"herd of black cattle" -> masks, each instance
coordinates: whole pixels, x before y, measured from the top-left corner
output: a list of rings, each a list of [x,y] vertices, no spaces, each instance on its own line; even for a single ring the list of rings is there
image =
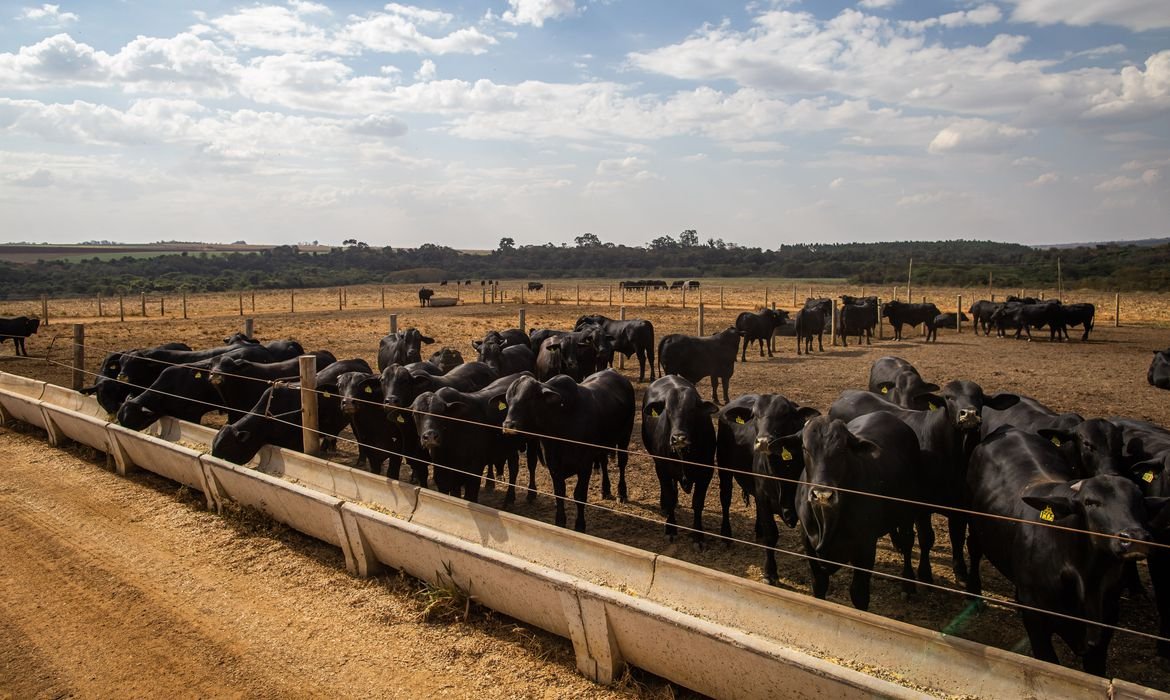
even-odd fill
[[[667,536],[676,537],[678,489],[690,494],[694,521],[686,528],[697,547],[703,543],[703,508],[712,479],[719,474],[720,536],[732,538],[729,510],[734,481],[756,508],[755,538],[765,545],[764,578],[776,584],[777,515],[787,527],[799,527],[817,596],[825,597],[831,575],[843,565],[853,569],[850,597],[856,608],[867,609],[878,540],[887,535],[902,558],[902,584],[908,594],[918,581],[931,582],[932,512],[947,517],[955,576],[972,593],[980,593],[979,561],[986,556],[1014,585],[1034,655],[1056,662],[1052,636],[1059,635],[1081,655],[1085,670],[1102,675],[1112,630],[1077,620],[1117,624],[1123,587],[1139,587],[1134,561],[1147,558],[1164,637],[1170,635],[1170,548],[1170,453],[1170,431],[1147,422],[1118,417],[1103,419],[1056,413],[1029,397],[1008,393],[988,395],[974,382],[955,380],[939,388],[898,357],[874,361],[866,390],[846,390],[824,413],[776,394],[727,395],[730,376],[752,342],[771,355],[774,336],[790,332],[810,352],[812,337],[824,333],[833,303],[810,299],[790,323],[784,311],[743,312],[733,326],[707,337],[670,334],[656,342],[652,322],[582,315],[572,330],[495,330],[472,342],[478,360],[466,363],[458,350],[444,348],[423,361],[421,346],[435,342],[414,327],[380,339],[376,372],[364,359],[339,360],[327,351],[316,351],[319,427],[330,450],[342,429],[350,427],[359,446],[358,466],[399,479],[404,459],[412,482],[475,501],[486,471],[488,489],[506,479],[505,508],[514,504],[521,452],[527,456],[529,501],[536,497],[535,470],[542,461],[551,474],[556,500],[555,524],[566,526],[566,481],[574,476],[575,529],[583,531],[589,480],[599,470],[603,498],[613,498],[607,463],[612,452],[617,462],[617,498],[627,500],[625,473],[636,410],[633,383],[611,367],[616,353],[639,359],[639,382],[651,379],[641,404],[642,443],[654,460]],[[260,343],[239,333],[217,347],[196,351],[181,343],[111,353],[88,392],[125,427],[141,430],[166,415],[198,423],[208,411],[225,410],[228,419],[211,444],[212,455],[243,464],[267,443],[302,450],[301,393],[296,377],[303,346],[292,340]],[[1093,306],[1016,300],[1003,303],[977,302],[970,310],[976,329],[1023,332],[1048,324],[1054,341],[1073,324],[1092,330]],[[833,333],[868,339],[880,315],[876,299],[844,297]],[[933,304],[889,303],[881,311],[900,338],[902,325],[926,324],[928,341],[947,320]],[[20,340],[37,329],[28,319],[1,319],[0,332]],[[704,401],[694,383],[710,376],[713,401]],[[920,551],[917,569],[910,562],[915,537]],[[1170,643],[1158,641],[1158,654],[1170,657]],[[722,380],[724,406],[717,405],[717,381]],[[1053,610],[1074,620],[1034,611]]]

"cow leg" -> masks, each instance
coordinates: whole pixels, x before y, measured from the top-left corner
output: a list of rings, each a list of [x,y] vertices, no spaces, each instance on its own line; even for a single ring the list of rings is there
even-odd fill
[[[966,589],[968,593],[978,596],[982,594],[982,589],[980,567],[982,556],[982,549],[977,532],[973,530],[969,533],[967,540],[967,545],[968,555],[970,559],[970,567],[966,581]]]
[[[765,340],[761,336],[758,340],[760,356],[762,359],[765,355]]]
[[[655,356],[653,347],[651,342],[651,346],[643,349],[643,351],[647,359],[647,364],[649,365],[650,373],[650,379],[652,382],[655,378]]]
[[[668,472],[666,468],[656,465],[656,472],[660,487],[660,509],[665,518],[664,533],[669,541],[673,542],[677,534],[676,517],[675,513],[678,499],[677,482]]]
[[[721,511],[721,520],[720,533],[723,537],[730,538],[732,535],[729,516],[730,505],[734,486],[732,473],[725,469],[719,469],[719,492]],[[730,546],[730,539],[723,540],[725,546]]]
[[[768,357],[774,357],[774,330],[770,332],[766,339],[767,351]],[[762,343],[765,341],[761,341]]]
[[[483,472],[484,476],[483,485],[483,491],[494,491],[496,484],[496,480],[500,478],[503,474],[503,469],[495,461],[489,461],[486,466]]]
[[[920,557],[918,571],[918,579],[927,583],[933,583],[933,578],[930,557],[931,551],[935,543],[935,535],[929,510],[919,514],[916,520]]]
[[[528,487],[526,497],[527,502],[532,503],[535,499],[537,494],[536,489],[536,469],[539,462],[539,444],[535,441],[528,441],[526,445],[526,459],[528,471]]]
[[[948,516],[948,529],[952,550],[952,568],[957,582],[962,582],[967,579],[968,571],[963,551],[968,522],[967,517],[957,513]]]
[[[850,598],[855,608],[865,611],[869,608],[872,571],[876,557],[876,541],[871,544],[863,545],[862,549],[852,563],[856,567],[853,572],[850,588]]]
[[[818,352],[824,352],[823,343],[823,331],[817,334],[818,348]],[[810,340],[810,347],[811,345],[811,338]]]
[[[696,550],[702,549],[703,533],[702,515],[706,497],[713,475],[713,467],[702,467],[694,469],[694,489],[692,495],[693,524],[692,539]]]
[[[608,470],[608,457],[604,452],[594,460],[595,468],[600,469],[602,482],[601,487],[602,498],[606,500],[612,500],[613,498]]]
[[[565,506],[566,500],[566,489],[565,476],[554,473],[552,475],[554,496],[556,501],[554,521],[555,525],[562,527],[567,527],[566,510]]]
[[[1159,614],[1159,636],[1170,638],[1170,555],[1163,547],[1154,547],[1148,557],[1148,566],[1155,597],[1156,606]],[[1158,640],[1156,645],[1158,657],[1170,658],[1170,642]]]
[[[730,375],[721,378],[723,394],[724,398],[724,404],[729,403],[729,385]]]
[[[615,450],[615,457],[617,462],[619,475],[618,486],[618,501],[623,503],[628,502],[628,493],[625,475],[629,456],[627,451],[630,437],[626,436],[625,441],[619,444]]]
[[[1049,616],[1045,614],[1027,610],[1021,610],[1021,616],[1030,644],[1034,658],[1052,663],[1059,663],[1052,639],[1052,631],[1049,624],[1050,620]]]
[[[713,375],[710,377],[712,392],[712,402],[718,404],[718,396],[717,392],[718,386],[718,377]]]
[[[779,532],[770,509],[761,499],[756,498],[756,540],[765,546],[765,560],[763,570],[764,581],[770,585],[778,585],[778,576],[775,549],[779,536]]]
[[[574,499],[576,502],[576,519],[574,529],[579,532],[585,532],[585,507],[587,499],[591,470],[587,465],[578,471],[574,494]]]
[[[473,474],[468,474],[457,480],[457,483],[462,483],[463,487],[461,496],[466,500],[470,502],[477,503],[480,489],[481,480],[483,473],[482,466],[479,471]]]
[[[750,342],[746,335],[741,338],[740,346],[739,348],[741,357],[740,362],[746,362],[746,352],[750,343]]]
[[[515,502],[516,494],[516,485],[519,469],[519,454],[518,450],[511,450],[506,459],[508,467],[508,486],[503,504],[504,510],[509,510]]]

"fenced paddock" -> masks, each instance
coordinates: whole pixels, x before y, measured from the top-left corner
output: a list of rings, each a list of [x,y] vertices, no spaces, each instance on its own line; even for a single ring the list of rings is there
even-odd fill
[[[433,582],[445,571],[480,603],[572,640],[580,672],[602,683],[612,682],[624,663],[631,663],[705,693],[721,697],[819,697],[829,693],[846,697],[920,697],[924,692],[985,697],[1153,697],[1151,692],[1123,681],[1098,678],[687,564],[394,482],[387,497],[369,490],[370,503],[339,498],[325,484],[345,483],[357,475],[348,467],[270,447],[257,469],[234,465],[152,436],[120,430],[96,416],[101,411],[79,395],[3,373],[0,377],[0,403],[6,421],[37,406],[54,441],[69,435],[98,450],[113,451],[121,472],[137,467],[174,477],[172,460],[186,464],[183,481],[201,485],[212,507],[222,508],[226,499],[248,505],[291,527],[341,549],[351,572],[366,576],[385,564]],[[821,646],[865,669],[881,671],[880,677],[835,664],[800,648]],[[201,431],[168,418],[158,428],[159,435],[200,437]],[[292,473],[317,484],[309,487],[281,478]],[[129,446],[138,440],[154,448],[143,452]]]
[[[824,410],[842,389],[864,386],[871,360],[890,353],[908,358],[933,382],[969,377],[991,391],[1014,390],[1031,395],[1060,410],[1076,410],[1087,416],[1128,415],[1170,425],[1166,395],[1144,384],[1150,349],[1169,344],[1157,316],[1127,316],[1123,304],[1123,325],[1115,330],[1099,310],[1097,329],[1088,343],[1019,342],[940,330],[938,344],[924,345],[916,335],[898,344],[888,340],[868,347],[831,348],[826,337],[826,352],[798,359],[792,349],[780,341],[776,358],[762,361],[751,351],[747,363],[737,364],[731,392],[775,391]],[[397,314],[399,327],[418,326],[439,341],[470,353],[469,341],[488,329],[516,325],[518,305],[469,304],[447,309],[420,309],[414,287],[400,290],[401,305],[381,309],[377,287],[368,297],[347,292],[348,298],[376,301],[370,308],[303,310],[255,314],[256,332],[261,338],[293,337],[310,349],[329,348],[340,357],[360,356],[372,361],[379,337],[386,332],[389,312]],[[786,592],[809,603],[807,564],[799,559],[782,559],[780,592],[757,585],[761,552],[744,543],[725,548],[711,540],[702,552],[693,552],[685,536],[672,545],[663,539],[652,464],[637,454],[630,462],[631,503],[601,502],[596,484],[591,488],[588,533],[650,554],[657,568],[669,560],[703,567],[699,572],[731,577],[769,593]],[[1006,649],[1016,648],[1024,634],[1013,610],[996,605],[976,616],[965,614],[966,603],[958,594],[925,590],[911,603],[900,602],[896,585],[876,579],[873,609],[883,620],[909,623],[918,632],[937,630]],[[86,325],[86,370],[95,371],[105,351],[182,339],[197,348],[217,344],[243,323],[236,309],[216,316],[95,322]],[[462,532],[447,534],[485,546],[492,532],[506,532],[513,549],[500,544],[502,553],[519,557],[530,548],[526,539],[497,525],[514,517],[458,503],[436,505],[432,493],[408,488],[376,497],[394,498],[394,506],[381,505],[376,512],[410,513],[411,522],[458,522]],[[0,356],[0,368],[64,384],[69,383],[69,318],[29,340],[30,360]],[[1153,659],[1153,641],[1119,634],[1110,653],[1110,673],[1157,689],[1170,687],[1166,674]],[[685,310],[676,290],[673,305],[644,308],[627,303],[627,316],[651,318],[659,336],[672,332],[694,332],[697,318],[689,293]],[[186,456],[188,481],[206,480],[207,427],[167,425],[161,444],[181,440]],[[600,304],[577,306],[574,302],[525,305],[529,327],[565,327],[581,314],[598,312],[617,317],[617,309]],[[704,303],[708,333],[724,327],[765,288],[744,287],[736,298],[725,290],[725,309],[710,305],[704,280]],[[326,494],[349,503],[378,503],[371,494],[389,492],[386,479],[347,470],[354,475],[348,492],[339,488]],[[313,488],[307,468],[269,453],[259,472]],[[1155,632],[1153,606],[1131,600],[1125,604],[1122,626]],[[552,500],[543,496],[533,504],[517,503],[515,514],[536,527],[551,521]],[[737,493],[732,514],[734,536],[751,541],[752,510],[741,505]],[[774,617],[752,615],[749,607],[724,625],[753,631],[770,620],[787,620],[787,612]],[[945,587],[960,588],[944,568],[947,544],[943,527],[936,555],[936,577]],[[121,445],[148,441],[140,435],[106,425],[117,458]],[[851,648],[837,638],[825,648],[800,651],[853,661],[840,651]],[[1010,588],[986,567],[988,588],[1010,599]],[[829,600],[848,603],[842,574],[837,574]],[[712,528],[718,508],[714,486],[707,502],[707,527]],[[799,552],[798,539],[790,531],[782,533],[780,548]],[[708,594],[697,578],[680,589],[695,598]],[[890,573],[898,571],[888,551],[881,551],[878,569]],[[567,571],[593,584],[588,565]],[[461,518],[445,518],[447,506],[471,513]],[[482,498],[488,506],[500,503],[499,490]],[[637,361],[627,361],[624,372],[636,378]],[[543,468],[537,489],[550,491]],[[352,446],[343,445],[342,459],[352,459]],[[680,507],[679,522],[690,522],[686,507]],[[1085,300],[1075,292],[1066,295],[1066,301]],[[815,285],[814,296],[833,294]],[[1149,307],[1157,312],[1158,297],[1150,297]],[[853,613],[831,603],[827,609]],[[699,603],[687,600],[686,611]],[[555,530],[559,537],[576,535]]]

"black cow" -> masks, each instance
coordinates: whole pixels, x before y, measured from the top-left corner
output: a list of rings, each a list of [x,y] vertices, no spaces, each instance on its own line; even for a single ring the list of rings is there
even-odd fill
[[[434,290],[429,288],[419,288],[418,295],[421,308],[429,305],[430,301],[434,294]]]
[[[805,465],[796,494],[796,504],[812,576],[814,596],[824,599],[827,594],[830,576],[844,563],[854,567],[849,597],[856,608],[867,611],[870,600],[870,580],[875,562],[877,541],[887,533],[902,556],[903,591],[909,595],[915,588],[911,556],[916,508],[904,500],[918,500],[917,485],[921,481],[918,443],[913,431],[893,415],[879,412],[859,417],[848,423],[823,416],[812,418],[805,426],[801,436],[781,438],[781,448],[793,450],[802,444]]]
[[[489,330],[481,341],[472,340],[472,345],[474,349],[479,350],[479,346],[484,342],[493,341],[498,343],[502,349],[518,345],[530,345],[530,339],[523,329],[516,328],[512,328],[501,331]]]
[[[542,289],[544,285],[540,282],[529,282],[527,286],[527,291],[538,291]]]
[[[650,371],[649,379],[653,381],[655,377],[655,352],[654,329],[650,321],[638,319],[614,320],[602,315],[586,315],[578,318],[574,330],[582,330],[585,325],[599,325],[612,340],[614,352],[622,353],[625,357],[636,356],[639,362],[639,382],[644,381],[648,363]]]
[[[87,395],[95,394],[98,390],[98,386],[107,381],[117,383],[117,377],[121,372],[122,356],[135,350],[123,350],[110,353],[104,358],[93,385],[81,388],[80,393]],[[187,351],[192,350],[186,343],[176,343],[163,344],[157,349]]]
[[[817,339],[819,351],[823,352],[823,336],[826,316],[820,308],[806,306],[797,311],[795,319],[795,329],[797,340],[797,349],[798,355],[802,354],[802,345],[805,353],[812,353],[812,341],[815,334]]]
[[[561,333],[546,335],[537,350],[534,368],[535,377],[541,381],[546,381],[560,374],[569,374],[566,368],[566,356],[562,356],[560,338]]]
[[[882,312],[883,316],[889,320],[894,329],[894,340],[902,340],[902,325],[914,327],[920,324],[924,324],[926,328],[926,342],[937,341],[937,335],[934,320],[942,313],[934,303],[907,303],[894,300],[886,303]]]
[[[119,362],[120,368],[119,373],[113,382],[101,382],[94,393],[100,405],[110,413],[115,413],[126,398],[139,394],[150,386],[167,366],[197,363],[238,349],[260,347],[268,351],[268,357],[259,361],[280,361],[304,354],[304,348],[295,341],[284,340],[271,342],[261,346],[256,343],[247,343],[226,345],[199,351],[184,351],[171,349],[168,345],[151,349],[130,351],[123,354]]]
[[[585,342],[585,334],[581,332],[560,332],[546,336],[536,354],[534,365],[536,377],[543,382],[559,374],[566,374],[578,382],[598,370],[598,354],[591,343]]]
[[[830,408],[829,417],[846,421],[877,411],[886,412],[900,419],[914,431],[919,443],[922,471],[921,493],[924,501],[936,506],[933,510],[947,517],[952,546],[953,570],[960,581],[968,574],[962,551],[968,517],[960,510],[966,506],[963,492],[967,461],[978,440],[983,409],[995,407],[1006,409],[1020,400],[1017,395],[1004,393],[987,396],[979,385],[973,382],[955,380],[946,386],[941,397],[932,397],[934,407],[923,410],[908,409],[897,405],[872,392],[862,391],[845,391]],[[919,580],[933,582],[930,555],[935,539],[929,511],[923,509],[917,522],[920,549]]]
[[[380,474],[384,463],[401,453],[398,431],[388,428],[386,412],[383,406],[383,398],[380,375],[372,372],[352,371],[340,375],[337,380],[337,391],[340,398],[340,410],[348,419],[358,447],[358,456],[355,466],[361,467],[363,460],[371,473]],[[394,474],[387,474],[396,479],[401,478],[397,469]],[[400,467],[401,456],[392,462]]]
[[[1153,351],[1153,357],[1147,375],[1147,380],[1149,384],[1157,388],[1164,389],[1170,389],[1170,349],[1166,350],[1157,350]]]
[[[554,338],[569,332],[568,330],[542,329],[532,328],[529,334],[529,345],[534,353],[539,354],[541,347],[546,339],[550,338]]]
[[[870,371],[868,386],[869,391],[881,395],[893,403],[903,407],[919,410],[929,410],[933,395],[940,390],[939,386],[925,381],[911,363],[901,358],[890,356],[886,356],[874,361]]]
[[[505,348],[501,348],[500,344],[492,339],[480,344],[478,348],[478,361],[486,364],[501,378],[521,372],[534,372],[536,359],[535,355],[527,345],[515,345]]]
[[[266,443],[293,450],[304,451],[303,439],[300,384],[295,383],[286,385],[277,383],[267,388],[261,398],[250,412],[237,421],[223,426],[212,441],[212,455],[237,464],[244,464],[251,460]],[[317,374],[316,384],[318,407],[318,429],[322,436],[323,445],[336,437],[348,425],[348,418],[341,410],[337,384],[338,378],[347,372],[370,372],[370,367],[363,359],[337,361]]]
[[[728,388],[739,347],[739,334],[733,326],[707,337],[698,337],[681,334],[670,334],[660,340],[658,350],[660,368],[663,374],[677,374],[695,383],[706,376],[711,378],[712,398],[717,404],[717,383],[721,379],[725,404],[729,401]]]
[[[435,467],[433,477],[436,487],[440,492],[477,502],[484,466],[494,466],[497,477],[504,475],[504,464],[508,467],[508,487],[503,506],[507,510],[515,501],[515,487],[519,466],[519,453],[532,439],[505,435],[499,430],[507,411],[506,391],[516,380],[532,374],[525,372],[502,377],[475,392],[464,392],[448,387],[420,394],[412,404],[415,425],[421,446],[428,454]],[[535,494],[535,465],[531,451],[529,457],[529,501]],[[489,489],[494,489],[495,480],[488,480]]]
[[[380,371],[393,364],[404,365],[410,363],[422,361],[421,352],[421,345],[435,342],[433,338],[423,336],[419,330],[413,327],[402,331],[384,336],[379,343],[378,358],[378,367]]]
[[[972,319],[975,334],[977,335],[981,327],[985,335],[989,335],[989,332],[992,325],[992,316],[996,310],[1004,304],[985,300],[980,300],[973,303],[968,311]]]
[[[968,316],[960,311],[957,315],[955,312],[944,312],[935,317],[934,324],[935,328],[957,329],[959,320],[965,323],[969,321]]]
[[[1090,331],[1094,328],[1095,306],[1090,303],[1078,303],[1074,304],[1061,305],[1059,313],[1065,339],[1069,340],[1067,328],[1071,326],[1083,325],[1082,341],[1087,341]]]
[[[14,354],[18,356],[27,356],[25,342],[28,337],[37,333],[40,323],[40,319],[35,317],[31,318],[24,316],[10,318],[0,318],[0,343],[12,339],[14,346]]]
[[[1067,335],[1062,316],[1060,303],[1055,301],[1034,304],[1015,304],[1009,303],[994,312],[991,319],[993,323],[1003,326],[1016,326],[1016,332],[1014,338],[1019,339],[1021,332],[1026,332],[1028,340],[1032,341],[1031,328],[1034,326],[1038,328],[1048,325],[1050,330],[1050,342],[1062,340],[1062,334]]]
[[[427,363],[431,364],[438,370],[437,374],[445,374],[455,367],[464,363],[464,359],[461,353],[456,349],[444,347],[435,352],[428,358]]]
[[[1006,303],[1025,304],[1035,304],[1044,303],[1046,301],[1035,297],[1025,296],[1010,295],[1005,299]]]
[[[619,470],[618,496],[623,503],[628,497],[625,481],[625,470],[628,459],[627,449],[632,431],[635,407],[633,386],[627,379],[612,369],[607,369],[589,376],[580,385],[562,374],[545,383],[532,378],[521,378],[509,388],[506,396],[507,414],[502,426],[505,433],[520,431],[542,435],[540,443],[553,483],[556,500],[555,524],[564,527],[567,522],[565,510],[567,477],[576,476],[573,500],[577,502],[575,530],[585,530],[585,506],[591,472],[595,464],[603,464],[603,498],[610,497],[606,488],[608,452],[615,448]]]
[[[1081,415],[1074,413],[1057,413],[1034,398],[1023,396],[1017,404],[1001,411],[992,411],[984,415],[981,434],[985,437],[1002,426],[1015,427],[1037,433],[1042,430],[1069,432],[1085,420]]]
[[[1017,601],[1026,606],[1109,625],[1118,623],[1119,600],[1124,564],[1145,557],[1151,537],[1143,524],[1166,503],[1166,498],[1144,498],[1135,483],[1118,475],[1104,475],[1075,480],[1071,469],[1052,442],[1034,434],[1005,427],[988,436],[972,453],[967,483],[973,509],[999,517],[975,517],[971,523],[972,533],[968,543],[972,564],[966,590],[974,594],[982,593],[979,563],[984,555],[1015,585]],[[1019,611],[1035,658],[1058,663],[1051,636],[1058,635],[1081,657],[1085,671],[1104,676],[1107,649],[1114,630],[1023,608]],[[1044,527],[1045,521],[1069,530]]]
[[[641,427],[643,444],[653,457],[660,488],[660,507],[666,519],[665,533],[672,542],[678,531],[675,511],[678,501],[678,488],[681,483],[684,492],[692,494],[693,523],[691,537],[696,548],[701,545],[703,532],[702,515],[707,491],[714,473],[714,460],[716,448],[716,434],[710,416],[719,410],[715,404],[702,400],[693,383],[681,377],[671,375],[659,378],[648,387],[643,397]]]
[[[857,336],[857,342],[860,344],[863,334],[867,345],[871,344],[873,332],[879,321],[878,312],[878,300],[876,296],[858,297],[847,295],[841,295],[842,305],[838,314],[838,323],[837,334],[841,339],[843,346],[847,347],[847,337],[851,335]]]
[[[406,455],[406,461],[411,470],[412,481],[422,486],[427,484],[427,468],[409,407],[417,396],[426,391],[435,391],[445,386],[464,391],[472,391],[482,388],[498,377],[485,363],[473,362],[459,365],[446,374],[440,376],[417,370],[411,371],[400,365],[392,365],[382,370],[380,379],[383,397],[383,405],[391,436],[399,447],[398,452]],[[398,457],[391,455],[388,470],[396,474],[400,473],[400,462]]]
[[[982,429],[983,436],[987,437],[1001,427],[1011,427],[1039,435],[1057,447],[1075,475],[1085,477],[1107,474],[1122,474],[1125,470],[1123,463],[1124,441],[1121,429],[1109,421],[1095,418],[1086,420],[1076,413],[1058,414],[1031,397],[1021,397],[1019,402],[1005,410],[988,411]]]
[[[735,327],[742,337],[741,361],[746,361],[746,352],[749,344],[756,340],[759,344],[760,356],[764,358],[765,346],[765,341],[767,346],[767,356],[772,357],[774,350],[774,336],[776,329],[787,323],[788,319],[788,311],[764,308],[758,313],[744,311],[739,314],[735,321]]]
[[[795,504],[796,484],[804,467],[802,447],[794,444],[786,448],[778,444],[779,439],[786,436],[798,436],[807,420],[821,414],[816,409],[799,406],[782,395],[774,394],[750,394],[737,397],[719,412],[716,458],[719,467],[720,495],[723,517],[721,534],[731,536],[729,516],[732,477],[740,485],[747,503],[753,495],[756,500],[756,540],[765,546],[764,580],[773,586],[778,582],[775,549],[780,534],[774,519],[777,514],[788,527],[797,526],[797,512]]]
[[[295,381],[299,375],[299,356],[274,363],[252,361],[237,353],[227,353],[211,360],[208,373],[212,387],[217,391],[228,414],[228,422],[234,422],[255,405],[269,383],[278,380]],[[313,355],[317,358],[315,371],[319,372],[338,360],[330,351],[314,351]]]

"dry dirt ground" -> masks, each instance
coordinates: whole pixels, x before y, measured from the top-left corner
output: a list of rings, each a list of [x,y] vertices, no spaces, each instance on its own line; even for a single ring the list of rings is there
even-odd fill
[[[1011,391],[1030,395],[1059,410],[1076,410],[1086,417],[1128,415],[1170,426],[1170,394],[1153,389],[1144,380],[1152,349],[1170,345],[1162,297],[1148,297],[1134,304],[1133,319],[1123,313],[1124,327],[1112,328],[1111,309],[1105,310],[1090,341],[1052,344],[1039,339],[1031,343],[940,331],[938,343],[927,345],[915,333],[900,342],[875,340],[872,346],[833,348],[826,337],[825,352],[797,359],[791,339],[777,339],[777,356],[764,360],[753,350],[731,380],[731,394],[777,392],[823,411],[843,389],[865,387],[871,362],[884,355],[897,355],[912,361],[928,379],[941,384],[956,378],[975,380],[988,392]],[[517,305],[420,309],[408,304],[409,292],[399,291],[382,311],[375,288],[359,308],[254,315],[259,338],[289,337],[299,340],[309,349],[330,348],[339,358],[362,357],[374,364],[378,339],[386,330],[386,312],[398,312],[399,327],[417,326],[444,344],[472,355],[469,342],[489,329],[516,325]],[[754,511],[733,499],[732,525],[735,537],[744,541],[726,546],[711,540],[702,551],[694,551],[685,538],[669,544],[662,533],[657,481],[648,458],[635,455],[630,463],[630,503],[602,502],[597,478],[590,487],[587,532],[758,580],[762,553],[751,544]],[[973,615],[962,595],[943,590],[922,590],[908,602],[901,599],[898,583],[876,578],[871,612],[994,645],[1027,652],[1026,637],[1014,611],[999,604]],[[87,367],[95,369],[106,351],[182,339],[197,348],[215,344],[240,326],[238,317],[224,316],[89,323]],[[1170,689],[1170,673],[1154,658],[1152,640],[1120,633],[1110,651],[1109,674],[1162,689]],[[61,334],[49,355],[53,361],[0,358],[0,368],[68,385],[68,370],[55,362],[67,362],[67,326],[55,324],[29,342],[31,354],[44,356],[54,334]],[[264,539],[266,551],[288,558],[275,588],[303,570],[319,572],[338,566],[336,554],[286,536]],[[167,551],[202,550],[203,534],[215,517],[193,511],[187,500],[156,499],[151,517],[191,519],[175,526]],[[408,605],[388,600],[398,589],[383,582],[368,585],[332,571],[359,611],[340,613],[342,623],[368,618],[366,606]],[[527,306],[529,327],[567,327],[581,313],[599,312],[617,316],[616,308],[596,306],[569,303]],[[696,310],[679,308],[675,307],[628,308],[628,316],[653,320],[658,334],[695,331]],[[1151,601],[1136,596],[1123,602],[1122,626],[1154,633],[1157,616]],[[706,307],[706,332],[722,329],[735,318],[733,303],[745,309],[763,290],[755,289],[736,297],[729,293],[727,310]],[[936,519],[935,581],[948,588],[959,589],[951,575],[945,524]],[[801,558],[780,556],[781,586],[808,593],[809,568]],[[156,528],[148,527],[122,545],[109,544],[121,558],[155,545]],[[521,499],[514,511],[550,523],[552,519],[553,498],[543,495],[530,505]],[[97,537],[107,527],[129,528],[124,517],[116,527],[80,504],[79,525]],[[985,563],[985,588],[994,595],[1010,600],[1012,588]],[[481,634],[476,625],[463,625],[453,637],[442,627],[435,633],[439,651],[468,634]],[[252,598],[226,597],[236,609],[225,620],[253,619]],[[489,682],[485,691],[467,683],[486,676],[477,671],[454,683],[456,692],[489,692],[501,686]],[[149,627],[109,630],[109,638],[126,637],[123,647],[132,647],[135,635],[152,636]],[[717,526],[718,494],[714,484],[708,495],[705,520],[708,530]],[[846,574],[836,574],[829,598],[848,606]],[[377,617],[369,624],[393,629],[362,632],[367,639],[401,636],[396,626]],[[896,575],[900,569],[884,542],[877,569]],[[781,529],[780,549],[802,551],[796,531]],[[354,654],[371,654],[382,647],[373,642],[338,643]],[[305,634],[290,639],[307,660],[317,636]],[[522,644],[510,638],[518,668],[532,662]],[[302,608],[291,604],[274,614],[287,627]],[[64,458],[49,450],[28,448],[53,465]],[[169,578],[154,571],[141,585],[163,586]],[[432,689],[449,672],[427,667]],[[226,566],[228,579],[241,573],[239,555]],[[481,502],[498,507],[502,492],[482,494]],[[562,673],[571,677],[571,658],[562,646]],[[112,557],[119,576],[134,564]],[[544,472],[538,473],[539,491],[552,492]],[[637,362],[627,361],[625,375],[637,379]],[[680,504],[679,523],[690,522],[689,507]],[[111,663],[124,674],[131,661],[115,658]],[[356,451],[343,443],[341,461],[351,460]],[[555,688],[558,696],[586,686]],[[370,586],[376,586],[377,600],[370,603]],[[97,471],[95,479],[114,478]],[[5,551],[5,560],[21,556]],[[637,436],[631,448],[642,449]],[[538,690],[524,685],[519,693]],[[41,608],[50,621],[57,616]],[[444,651],[421,654],[428,659]]]

